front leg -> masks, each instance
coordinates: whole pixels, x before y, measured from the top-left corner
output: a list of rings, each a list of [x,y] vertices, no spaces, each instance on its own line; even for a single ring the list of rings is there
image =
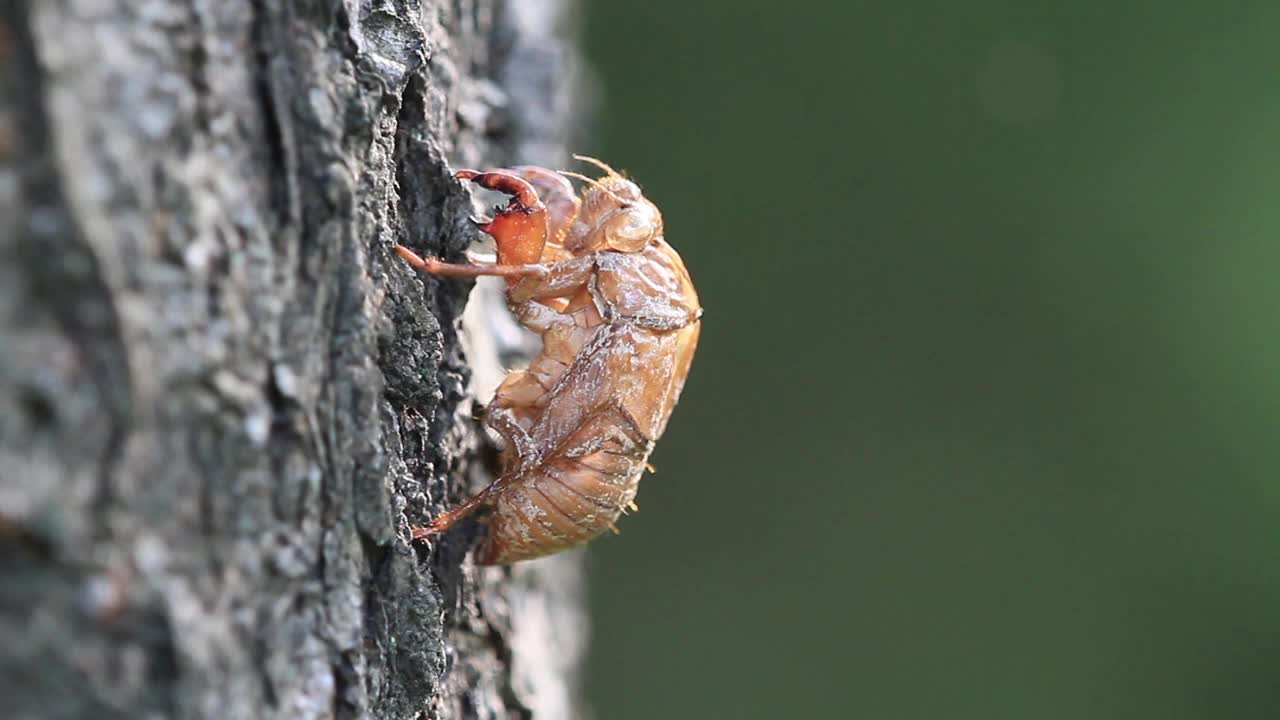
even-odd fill
[[[453,176],[460,180],[469,180],[477,185],[509,195],[511,199],[505,207],[499,208],[490,222],[480,224],[479,228],[493,237],[496,244],[498,262],[505,265],[520,265],[540,262],[548,236],[547,208],[541,200],[535,187],[527,180],[509,172],[497,170],[484,172],[463,169],[456,172]]]
[[[518,166],[507,171],[529,182],[535,189],[547,209],[548,243],[557,248],[562,248],[563,241],[579,212],[581,203],[568,179],[556,172],[536,166]]]

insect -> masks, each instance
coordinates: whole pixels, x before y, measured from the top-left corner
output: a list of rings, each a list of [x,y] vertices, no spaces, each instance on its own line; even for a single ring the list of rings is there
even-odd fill
[[[476,556],[480,564],[504,564],[544,556],[587,541],[615,526],[618,516],[634,503],[638,482],[684,386],[699,335],[702,310],[682,258],[664,241],[661,214],[633,182],[600,161],[575,155],[606,173],[596,180],[574,173],[527,166],[488,171],[460,170],[454,176],[511,196],[481,228],[495,239],[497,253],[491,258],[470,255],[468,263],[454,264],[419,256],[400,244],[396,252],[416,268],[436,275],[505,277],[507,304],[521,324],[541,336],[543,347],[527,368],[508,373],[488,408],[485,422],[505,440],[502,473],[493,483],[464,503],[411,532],[415,540],[438,534],[479,508],[489,508],[488,533]],[[580,198],[567,177],[585,182]]]

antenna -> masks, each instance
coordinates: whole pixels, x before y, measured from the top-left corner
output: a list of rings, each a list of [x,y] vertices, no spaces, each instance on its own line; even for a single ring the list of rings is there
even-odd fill
[[[624,207],[630,206],[631,202],[620,197],[608,188],[598,181],[581,174],[575,172],[563,170],[557,170],[556,172],[564,176],[578,179],[591,185],[597,188],[611,197]]]
[[[592,157],[583,155],[573,154],[572,157],[577,160],[591,164],[603,170],[611,176],[621,177],[623,176],[610,166],[602,161]]]

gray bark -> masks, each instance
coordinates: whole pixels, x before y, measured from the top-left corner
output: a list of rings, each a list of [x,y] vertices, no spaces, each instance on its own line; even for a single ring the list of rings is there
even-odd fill
[[[469,284],[418,276],[391,253],[394,242],[454,258],[475,237],[469,193],[449,176],[453,167],[530,162],[560,164],[574,107],[573,56],[564,46],[565,0],[311,0],[0,0],[0,701],[5,717],[388,718],[574,716],[576,671],[584,640],[579,559],[572,554],[512,569],[476,568],[467,555],[477,530],[466,526],[431,545],[410,545],[407,530],[482,485],[492,475],[492,444],[476,423],[475,392],[492,386],[521,343],[493,294],[478,293],[460,326]]]

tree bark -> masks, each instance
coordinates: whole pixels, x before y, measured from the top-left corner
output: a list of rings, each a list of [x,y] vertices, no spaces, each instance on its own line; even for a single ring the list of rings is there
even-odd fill
[[[417,275],[391,253],[394,242],[453,258],[475,238],[468,190],[450,177],[453,168],[522,162],[560,164],[575,111],[574,59],[563,38],[567,0],[255,0],[0,0],[0,712],[8,717],[390,718],[576,716],[576,672],[584,641],[579,557],[571,554],[510,569],[476,568],[468,557],[475,525],[430,544],[410,545],[408,531],[490,479],[493,447],[476,420],[475,393],[492,387],[524,342],[493,291],[477,291],[460,326],[469,285]]]

